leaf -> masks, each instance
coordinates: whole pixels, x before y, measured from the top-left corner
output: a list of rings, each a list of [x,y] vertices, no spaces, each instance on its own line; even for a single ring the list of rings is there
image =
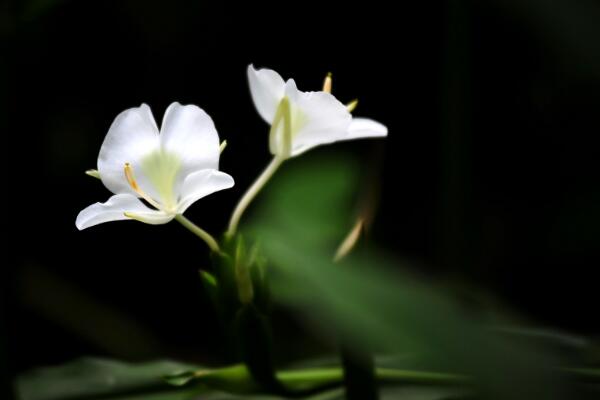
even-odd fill
[[[190,365],[171,361],[160,361],[142,364],[132,364],[103,359],[83,358],[60,366],[41,368],[25,374],[16,381],[20,400],[190,400],[194,399],[211,400],[245,399],[250,400],[285,400],[280,396],[264,395],[252,393],[257,389],[245,367],[239,364],[217,369],[199,369]],[[460,392],[453,385],[424,388],[417,387],[414,383],[426,379],[431,381],[432,377],[423,376],[417,380],[410,371],[396,371],[385,370],[380,373],[382,382],[388,382],[382,391],[382,400],[395,398],[398,389],[409,399],[443,399],[445,395]],[[279,376],[283,381],[293,385],[296,389],[316,387],[324,387],[332,383],[341,382],[342,373],[339,367],[316,368],[312,367],[279,372]],[[310,400],[344,399],[343,392],[339,387],[320,391],[315,394],[294,398]],[[393,378],[399,378],[403,385],[389,386]],[[439,377],[452,383],[452,377]],[[425,393],[430,397],[413,397]],[[431,397],[436,392],[439,397]]]
[[[140,364],[132,364],[100,358],[84,358],[59,366],[35,369],[17,378],[16,386],[20,400],[65,400],[85,398],[105,399],[134,399],[137,395],[144,396],[160,394],[160,399],[181,400],[190,398],[189,389],[183,390],[173,387],[163,380],[162,376],[192,369],[197,368],[188,364],[171,361],[158,361]]]
[[[492,331],[468,316],[447,293],[445,289],[412,276],[408,265],[396,261],[390,255],[372,248],[352,255],[338,265],[332,262],[335,248],[351,225],[353,199],[357,194],[355,166],[346,160],[334,159],[319,159],[311,164],[297,164],[273,184],[254,222],[253,232],[269,258],[273,298],[304,316],[309,327],[326,336],[342,334],[354,346],[366,351],[377,349],[387,353],[408,354],[418,359],[422,370],[457,373],[474,377],[474,382],[484,397],[520,399],[542,398],[549,399],[556,398],[561,382],[551,368],[558,363],[553,355],[533,345],[523,346]]]

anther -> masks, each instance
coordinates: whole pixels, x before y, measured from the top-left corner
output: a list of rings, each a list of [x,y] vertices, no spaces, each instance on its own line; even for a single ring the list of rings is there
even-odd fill
[[[325,78],[323,83],[323,87],[322,91],[327,93],[331,93],[332,89],[332,73],[330,72],[328,72]]]
[[[354,99],[346,105],[348,112],[352,112],[357,107],[358,103],[358,99]]]
[[[132,188],[136,193],[140,193],[140,189],[135,179],[133,174],[133,170],[130,163],[125,163],[124,170],[126,178],[128,182]]]
[[[124,170],[125,176],[129,184],[134,191],[142,198],[157,209],[162,209],[162,207],[153,199],[144,192],[139,186],[136,181],[134,176],[133,169],[130,163],[125,163]]]

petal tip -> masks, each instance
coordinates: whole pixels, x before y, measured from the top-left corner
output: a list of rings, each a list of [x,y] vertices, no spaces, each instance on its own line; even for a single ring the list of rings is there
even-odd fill
[[[75,223],[76,228],[80,231],[81,231],[87,228],[86,221],[82,217],[80,212],[77,217]]]
[[[228,178],[227,186],[225,188],[227,189],[232,188],[235,184],[235,182],[232,176],[228,174],[226,174]]]

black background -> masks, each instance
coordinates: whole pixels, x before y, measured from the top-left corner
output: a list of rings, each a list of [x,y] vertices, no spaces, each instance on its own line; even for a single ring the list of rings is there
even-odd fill
[[[108,223],[80,232],[74,226],[76,214],[90,203],[106,200],[111,194],[97,181],[82,174],[95,166],[97,154],[110,123],[120,111],[147,102],[158,121],[171,101],[198,104],[212,116],[222,139],[230,143],[221,160],[221,168],[235,177],[236,187],[197,202],[186,215],[211,232],[221,232],[236,201],[268,161],[267,127],[255,111],[248,92],[245,71],[248,64],[275,69],[286,78],[294,77],[302,90],[318,90],[327,71],[333,72],[334,94],[341,100],[361,99],[355,114],[375,118],[389,126],[388,139],[339,144],[313,151],[354,153],[358,162],[372,162],[371,154],[379,154],[384,193],[372,237],[382,246],[415,263],[423,274],[455,284],[458,296],[502,303],[537,324],[589,335],[600,334],[597,305],[600,205],[597,136],[600,132],[600,3],[589,1],[450,1],[386,3],[284,3],[171,1],[61,1],[8,3],[2,17],[2,35],[8,45],[2,63],[6,102],[3,111],[4,222],[8,256],[2,266],[5,295],[3,339],[12,373],[36,366],[60,363],[81,355],[98,355],[134,360],[168,357],[205,362],[218,362],[221,342],[197,276],[197,269],[209,262],[203,244],[176,224],[153,226],[130,222]]]

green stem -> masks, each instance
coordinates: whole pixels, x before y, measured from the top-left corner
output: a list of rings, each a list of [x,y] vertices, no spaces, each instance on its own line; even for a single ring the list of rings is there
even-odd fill
[[[236,207],[231,217],[226,237],[231,238],[236,232],[242,215],[248,206],[284,161],[291,156],[292,128],[290,100],[286,97],[283,97],[278,106],[271,126],[269,137],[270,150],[275,156],[272,161],[243,196]],[[283,128],[282,135],[279,136],[280,126],[283,122]]]
[[[206,242],[206,243],[210,248],[213,252],[219,252],[220,248],[218,244],[212,235],[202,229],[181,214],[177,214],[174,219],[176,220],[186,228],[196,235],[201,239]]]
[[[435,385],[453,385],[468,383],[468,378],[464,376],[453,374],[393,369],[391,368],[375,368],[375,375],[379,383],[397,383],[412,384]],[[288,386],[292,389],[299,390],[335,383],[341,383],[344,376],[343,368],[335,367],[328,368],[321,368],[281,371],[276,374],[278,378],[284,385]]]
[[[178,376],[172,376],[167,380],[177,386],[187,385],[193,381],[197,383],[203,383],[212,388],[230,392],[247,393],[254,393],[261,390],[244,364],[237,364],[216,369],[189,371]],[[320,368],[296,369],[276,372],[277,379],[287,390],[289,395],[304,395],[308,393],[316,393],[341,385],[344,378],[344,370],[339,367],[324,367]],[[470,383],[470,379],[465,376],[453,374],[383,368],[375,368],[375,376],[378,383],[414,384],[418,385],[449,386],[464,385]]]
[[[239,202],[234,211],[230,220],[229,227],[226,236],[231,237],[236,233],[241,217],[248,206],[277,170],[281,165],[285,159],[279,156],[275,156],[270,163],[253,184],[246,192]]]

